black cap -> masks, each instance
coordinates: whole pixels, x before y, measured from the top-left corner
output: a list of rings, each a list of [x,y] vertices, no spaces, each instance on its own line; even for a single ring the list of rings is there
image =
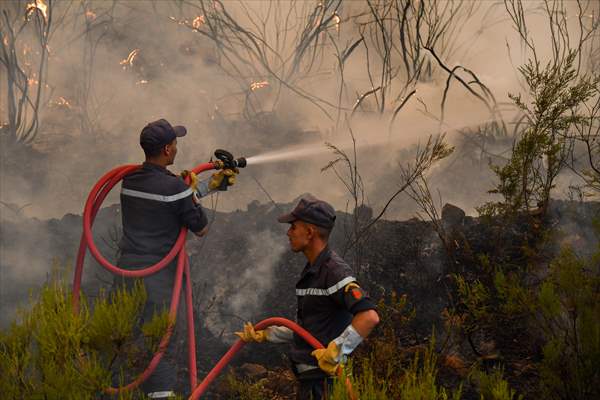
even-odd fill
[[[292,212],[281,216],[277,220],[282,223],[290,223],[297,220],[301,220],[327,229],[331,229],[334,227],[336,216],[334,208],[328,203],[310,196],[304,196],[299,202]]]
[[[173,127],[166,119],[161,119],[148,123],[142,130],[140,136],[140,144],[143,149],[148,150],[153,150],[161,148],[166,145],[171,143],[175,138],[185,136],[187,132],[186,128],[182,126],[177,126]]]

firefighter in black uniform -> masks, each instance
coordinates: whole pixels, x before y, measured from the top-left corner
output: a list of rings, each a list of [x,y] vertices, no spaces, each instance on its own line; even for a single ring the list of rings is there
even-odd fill
[[[301,199],[293,211],[278,218],[279,222],[291,224],[287,233],[292,251],[301,252],[306,256],[307,262],[296,285],[296,293],[298,302],[297,322],[323,344],[328,346],[324,349],[315,350],[301,338],[284,326],[275,326],[262,330],[256,331],[251,323],[246,323],[243,332],[235,332],[245,342],[255,342],[292,343],[290,355],[294,371],[299,382],[298,399],[325,399],[332,379],[348,356],[379,322],[379,318],[373,303],[359,285],[349,265],[328,247],[328,239],[335,222],[335,212],[332,206],[311,196],[307,196]]]
[[[150,123],[144,127],[140,135],[140,144],[144,151],[146,159],[141,168],[125,177],[122,184],[121,199],[123,234],[120,246],[120,256],[117,263],[120,267],[130,269],[141,269],[157,263],[171,250],[183,226],[198,236],[207,234],[207,218],[200,205],[199,198],[217,189],[234,183],[236,170],[221,170],[212,175],[210,179],[197,185],[196,190],[186,184],[182,178],[171,173],[166,167],[173,164],[177,153],[177,138],[187,135],[184,126],[173,126],[167,121],[162,119]],[[170,264],[159,272],[144,278],[147,300],[142,315],[142,323],[150,320],[155,312],[168,309],[174,284],[177,256]],[[169,398],[175,395],[173,389],[177,379],[177,365],[167,357],[173,350],[174,339],[171,339],[167,352],[152,375],[142,386],[143,391],[152,399]],[[130,286],[133,282],[128,279],[124,282]]]

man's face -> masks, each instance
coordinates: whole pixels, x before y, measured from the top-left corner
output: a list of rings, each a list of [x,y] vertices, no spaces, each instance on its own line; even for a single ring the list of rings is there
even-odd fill
[[[290,245],[292,251],[297,252],[303,251],[309,244],[312,239],[314,232],[310,228],[308,224],[302,221],[296,220],[291,223],[287,233]]]
[[[177,152],[177,139],[174,139],[172,142],[164,147],[164,153],[167,157],[167,165],[172,165],[174,162]]]

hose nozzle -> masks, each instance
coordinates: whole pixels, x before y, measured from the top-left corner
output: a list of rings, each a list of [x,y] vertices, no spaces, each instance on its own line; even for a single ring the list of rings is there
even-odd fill
[[[229,152],[225,150],[221,149],[217,149],[214,153],[215,157],[220,161],[222,165],[218,166],[218,169],[238,168],[242,168],[246,167],[247,163],[246,158],[242,157],[235,159],[233,155]]]

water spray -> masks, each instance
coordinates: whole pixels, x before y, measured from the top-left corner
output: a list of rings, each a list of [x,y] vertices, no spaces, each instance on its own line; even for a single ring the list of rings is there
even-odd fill
[[[309,157],[332,152],[331,146],[320,143],[314,143],[316,144],[298,145],[288,147],[275,151],[271,151],[258,155],[245,158],[244,161],[249,165],[253,165],[292,160]],[[359,148],[390,146],[392,142],[408,141],[411,138],[403,137],[399,137],[394,139],[370,137],[369,139],[361,142],[357,139],[353,140],[348,139],[342,141],[334,146],[341,151],[350,150],[355,146]],[[455,132],[485,123],[496,121],[492,118],[457,127],[444,123],[447,128],[444,133]]]

